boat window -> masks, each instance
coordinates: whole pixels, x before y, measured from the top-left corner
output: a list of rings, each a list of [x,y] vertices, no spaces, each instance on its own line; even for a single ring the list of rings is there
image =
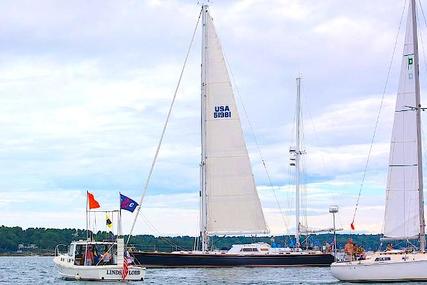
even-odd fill
[[[74,264],[77,265],[84,265],[84,260],[85,246],[83,245],[76,245],[75,255],[75,259]]]
[[[392,259],[389,257],[378,257],[374,260],[377,261],[389,261]]]
[[[256,248],[245,248],[241,249],[241,252],[256,252],[259,250]]]

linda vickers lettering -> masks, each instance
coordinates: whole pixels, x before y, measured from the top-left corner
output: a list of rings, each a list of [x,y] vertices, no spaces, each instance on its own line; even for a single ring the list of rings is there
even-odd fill
[[[106,273],[108,275],[122,275],[122,270],[116,269],[108,269]],[[138,275],[140,274],[140,270],[131,270],[127,273],[130,275]]]
[[[226,106],[220,105],[222,106],[215,106],[214,109],[214,118],[231,118],[232,114],[230,110],[229,106],[225,105]]]

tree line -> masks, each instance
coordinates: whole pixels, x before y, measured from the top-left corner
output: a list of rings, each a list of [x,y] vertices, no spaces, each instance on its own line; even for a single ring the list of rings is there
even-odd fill
[[[33,228],[23,229],[20,227],[12,227],[0,226],[0,253],[5,254],[9,253],[24,252],[40,254],[47,253],[53,253],[56,245],[61,244],[67,245],[74,240],[85,240],[87,237],[87,231],[80,229],[71,229]],[[192,250],[195,242],[195,238],[190,236],[182,236],[162,237],[150,235],[136,235],[131,237],[130,244],[134,246],[136,249],[143,250],[173,251],[178,250]],[[229,249],[233,244],[259,242],[266,242],[280,247],[285,246],[292,246],[296,243],[294,237],[290,235],[283,235],[274,237],[268,236],[259,237],[239,236],[217,236],[211,237],[211,244],[214,249]],[[380,239],[381,235],[375,234],[337,234],[337,240],[338,248],[343,248],[348,239],[352,238],[355,243],[365,248],[365,250],[377,250],[380,246]],[[316,246],[320,247],[324,245],[333,243],[333,234],[318,234],[310,236],[306,243],[302,237],[301,242],[304,246],[312,247]],[[100,231],[93,234],[94,240],[106,240],[111,238],[111,233]]]

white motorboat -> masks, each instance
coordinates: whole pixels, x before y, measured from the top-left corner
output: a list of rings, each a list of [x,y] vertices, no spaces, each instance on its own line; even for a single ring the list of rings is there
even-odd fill
[[[106,214],[106,225],[112,229],[112,223],[108,213],[117,213],[117,236],[113,240],[107,241],[94,241],[92,231],[89,230],[90,226],[90,213],[96,212],[90,210],[100,208],[99,203],[95,200],[92,194],[87,192],[86,215],[86,226],[87,236],[86,240],[73,241],[68,247],[67,252],[61,253],[59,249],[62,245],[58,245],[55,250],[55,256],[53,260],[56,267],[61,278],[69,280],[100,281],[143,281],[145,274],[145,268],[134,261],[126,249],[124,239],[121,233],[121,210],[124,209],[128,210],[128,204],[122,202],[122,197],[126,198],[129,202],[129,198],[120,194],[121,199],[120,210],[110,211],[95,211]]]
[[[416,0],[411,0],[409,4],[405,40],[398,93],[396,103],[389,161],[389,166],[386,193],[386,202],[384,228],[384,240],[409,240],[418,239],[420,246],[418,251],[394,250],[379,252],[369,255],[363,260],[340,262],[336,262],[331,265],[331,272],[338,280],[359,282],[398,281],[427,281],[427,255],[425,251],[425,226],[423,188],[421,130],[421,123],[420,114],[422,110],[420,102],[419,62],[416,12]]]
[[[144,279],[145,269],[144,267],[129,264],[127,268],[127,276],[124,277],[123,272],[123,266],[124,259],[119,256],[117,249],[117,242],[89,242],[81,240],[73,242],[70,244],[68,252],[62,254],[58,252],[54,259],[55,264],[61,277],[70,280],[84,280],[88,281],[105,280],[126,280],[141,281]],[[94,263],[89,264],[84,261],[85,252],[91,250],[96,251],[100,254],[105,255],[106,252],[111,252],[109,260],[104,260],[101,258]]]
[[[61,277],[68,280],[84,280],[88,281],[105,280],[125,280],[140,281],[144,280],[145,268],[135,265],[128,261],[127,272],[127,274],[123,274],[124,261],[123,253],[124,243],[123,239],[118,239],[117,242],[111,242],[75,241],[70,244],[66,253],[60,253],[57,251],[54,260],[56,266]],[[91,251],[92,258],[90,262],[85,261],[85,252]],[[103,257],[108,256],[108,258]]]

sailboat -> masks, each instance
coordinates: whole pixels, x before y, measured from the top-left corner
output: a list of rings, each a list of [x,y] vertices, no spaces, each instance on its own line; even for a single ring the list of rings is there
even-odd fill
[[[303,113],[302,115],[301,84],[302,78],[300,76],[296,78],[297,88],[296,104],[295,127],[295,142],[297,143],[289,148],[290,160],[290,166],[295,168],[295,248],[302,248],[301,240],[301,236],[305,236],[305,240],[307,244],[309,235],[312,234],[324,232],[330,232],[334,231],[334,228],[315,229],[308,227],[307,223],[304,224],[301,220],[301,190],[302,170],[302,162],[301,164],[302,156],[306,154],[306,152],[302,146],[302,123]]]
[[[364,260],[332,263],[331,272],[335,278],[345,281],[371,282],[386,281],[427,281],[427,255],[425,251],[425,229],[422,163],[421,121],[420,114],[422,110],[420,102],[419,63],[416,11],[416,0],[411,0],[409,4],[402,63],[393,124],[389,161],[386,195],[386,201],[384,227],[384,241],[419,239],[419,251],[390,249],[388,251],[378,252],[368,256]]]
[[[138,263],[148,267],[214,267],[237,266],[279,266],[298,265],[329,266],[333,260],[332,255],[316,251],[294,251],[288,248],[273,248],[267,243],[242,244],[234,245],[227,251],[216,251],[210,249],[210,237],[216,235],[244,235],[267,234],[268,230],[257,191],[245,142],[238,111],[221,45],[214,26],[213,20],[209,13],[208,5],[202,5],[202,44],[201,97],[201,150],[200,177],[200,247],[193,251],[163,252],[152,252],[134,251],[130,254],[136,259]]]

